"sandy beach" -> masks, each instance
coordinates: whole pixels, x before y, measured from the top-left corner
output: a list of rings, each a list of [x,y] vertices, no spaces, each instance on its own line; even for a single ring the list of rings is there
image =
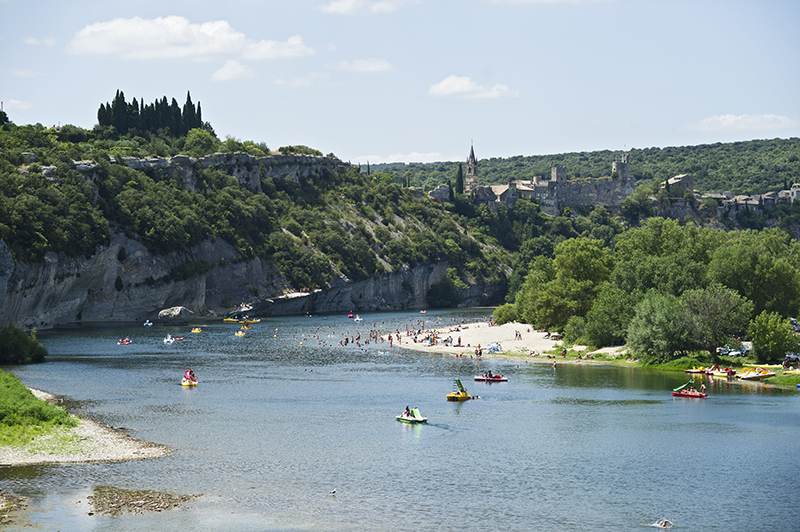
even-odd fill
[[[112,462],[158,458],[171,454],[172,448],[135,439],[122,432],[85,419],[77,418],[80,423],[75,427],[58,429],[35,440],[30,444],[20,448],[4,446],[0,448],[0,466],[13,466],[52,463],[102,462]],[[30,389],[37,398],[50,402],[57,402],[57,397],[42,391]]]
[[[427,352],[435,352],[456,355],[474,356],[479,345],[483,356],[525,358],[532,361],[550,362],[554,359],[547,359],[546,353],[563,347],[560,340],[551,338],[548,333],[534,330],[530,325],[511,322],[501,325],[491,325],[487,321],[442,327],[428,330],[414,338],[401,332],[399,343],[396,335],[393,335],[393,346]],[[559,361],[584,362],[584,359],[577,359],[575,353],[565,358],[558,356]],[[601,352],[618,353],[625,351],[623,347],[602,349]],[[438,339],[435,344],[423,339],[434,331]],[[585,346],[571,346],[570,351],[586,351]],[[496,351],[493,345],[499,347]]]

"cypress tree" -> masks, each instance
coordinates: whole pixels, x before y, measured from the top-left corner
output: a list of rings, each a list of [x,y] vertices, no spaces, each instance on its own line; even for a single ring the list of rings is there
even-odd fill
[[[173,98],[169,108],[169,112],[170,116],[169,118],[170,128],[173,136],[177,137],[181,136],[184,132],[182,131],[183,127],[182,121],[181,110],[175,98]]]
[[[128,111],[123,91],[118,90],[111,106],[112,124],[116,129],[118,134],[123,135],[127,133],[128,125],[127,123]]]
[[[464,185],[462,165],[463,164],[459,163],[456,179],[455,192],[458,194],[464,194]]]
[[[183,124],[184,134],[195,127],[195,109],[193,104],[191,100],[190,94],[187,90],[187,98],[185,103],[183,107],[183,113],[182,120]]]

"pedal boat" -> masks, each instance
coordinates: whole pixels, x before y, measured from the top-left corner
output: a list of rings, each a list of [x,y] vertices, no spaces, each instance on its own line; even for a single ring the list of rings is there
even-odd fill
[[[685,384],[676,388],[672,392],[672,396],[680,397],[695,398],[705,398],[709,396],[706,393],[700,392],[694,389],[694,381],[690,381]]]
[[[197,380],[192,380],[185,377],[183,377],[181,383],[182,386],[195,386],[199,385]]]
[[[446,395],[447,401],[465,401],[473,398],[469,395],[459,379],[454,379],[453,391]]]
[[[672,395],[677,397],[698,398],[704,398],[708,397],[708,394],[700,392],[694,391],[683,390],[679,391],[672,391]]]
[[[508,378],[502,375],[488,374],[484,374],[480,375],[474,375],[474,381],[493,382],[507,382]]]
[[[768,370],[761,367],[757,367],[753,368],[747,367],[740,372],[735,375],[736,378],[743,380],[758,380],[775,376],[776,374],[774,371]]]
[[[410,415],[406,415],[405,412],[403,414],[396,416],[397,421],[408,424],[418,424],[427,422],[427,418],[421,416],[421,415],[417,407],[410,409]]]

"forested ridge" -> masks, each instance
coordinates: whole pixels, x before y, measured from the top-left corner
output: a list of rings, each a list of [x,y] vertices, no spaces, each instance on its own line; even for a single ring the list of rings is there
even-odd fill
[[[692,146],[636,149],[624,150],[629,153],[630,173],[638,182],[649,184],[660,182],[680,174],[691,174],[694,179],[695,188],[701,192],[728,190],[747,195],[783,190],[800,181],[800,138],[760,140]],[[479,185],[507,184],[511,179],[528,180],[537,175],[549,178],[552,166],[566,166],[568,179],[598,178],[611,176],[611,163],[618,160],[623,151],[578,152],[548,155],[479,159]],[[459,162],[399,164],[370,164],[370,171],[389,173],[397,181],[429,189],[453,179],[457,172]]]
[[[455,183],[459,163],[421,166],[416,178],[407,173],[418,166],[357,168],[294,179],[261,178],[261,194],[241,185],[237,179],[216,168],[195,168],[195,190],[189,190],[179,178],[148,174],[115,162],[115,158],[243,152],[259,157],[275,153],[322,154],[306,146],[286,146],[273,151],[266,144],[232,138],[218,139],[209,123],[178,132],[170,127],[135,127],[122,134],[113,123],[86,130],[69,125],[54,130],[35,125],[16,126],[0,114],[0,236],[19,262],[37,262],[49,251],[87,257],[110,242],[112,231],[123,232],[157,254],[186,250],[206,240],[223,239],[236,248],[242,258],[261,257],[273,263],[294,288],[327,287],[335,276],[359,280],[400,268],[446,258],[450,266],[447,276],[430,290],[428,301],[432,307],[457,306],[460,293],[477,281],[505,287],[506,303],[494,313],[498,321],[516,320],[563,333],[568,341],[600,347],[624,342],[654,360],[669,360],[699,349],[716,354],[716,347],[750,334],[761,360],[774,359],[797,344],[787,319],[800,311],[800,245],[786,230],[800,219],[800,209],[781,205],[779,224],[764,219],[747,230],[721,230],[738,227],[729,220],[713,222],[713,214],[677,221],[643,216],[623,207],[624,218],[600,206],[569,216],[546,217],[535,202],[524,200],[493,210],[453,191],[442,204],[406,185]],[[778,189],[797,180],[798,138],[686,148],[631,150],[631,172],[646,184],[677,174],[709,171],[703,188],[716,179],[714,188],[737,190],[737,183],[762,183],[758,176],[770,174]],[[480,175],[498,175],[498,183],[527,173],[529,168],[546,175],[553,164],[566,164],[569,175],[606,176],[616,155],[611,152],[481,160]],[[181,280],[209,269],[214,264],[187,262],[161,281]],[[82,159],[99,162],[96,180],[88,181],[73,165]],[[186,112],[199,120],[199,105],[190,113],[191,99],[187,94]],[[118,110],[125,100],[118,92]],[[647,204],[647,193],[636,197]]]

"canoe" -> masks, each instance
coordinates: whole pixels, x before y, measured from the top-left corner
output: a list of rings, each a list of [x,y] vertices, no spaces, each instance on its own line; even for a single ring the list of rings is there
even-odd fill
[[[685,391],[681,390],[682,391],[673,391],[672,394],[673,396],[693,398],[705,398],[708,396],[706,393],[696,392]]]
[[[508,378],[504,376],[500,375],[493,375],[490,377],[486,375],[478,375],[474,376],[474,381],[493,382],[507,382]]]

